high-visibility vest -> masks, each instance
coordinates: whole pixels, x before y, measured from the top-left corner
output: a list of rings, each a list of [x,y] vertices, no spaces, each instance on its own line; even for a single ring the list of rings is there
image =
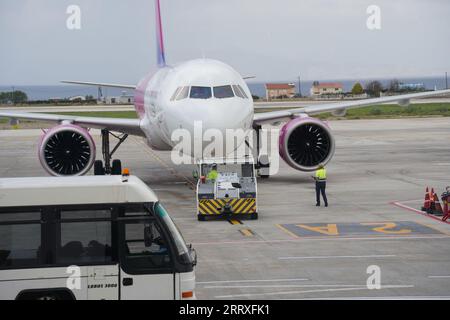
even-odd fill
[[[217,180],[218,174],[219,173],[215,170],[211,170],[208,174],[207,176],[207,180]]]
[[[316,172],[316,179],[319,180],[326,180],[326,169],[322,168],[323,169],[318,169]]]

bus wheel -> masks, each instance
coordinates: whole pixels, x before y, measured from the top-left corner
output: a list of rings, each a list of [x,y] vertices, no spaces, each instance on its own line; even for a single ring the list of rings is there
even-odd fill
[[[105,168],[103,166],[103,162],[100,160],[96,160],[94,164],[94,175],[98,176],[103,175],[105,175]]]
[[[53,295],[49,294],[50,295],[44,295],[36,298],[35,300],[46,301],[60,300],[57,295]]]
[[[120,160],[113,160],[112,167],[111,175],[121,175],[122,173],[122,165]]]
[[[54,290],[47,290],[29,291],[21,292],[16,299],[21,301],[26,300],[30,301],[33,300],[43,300],[41,301],[50,300],[75,300],[75,298],[72,293],[66,290],[56,289]]]

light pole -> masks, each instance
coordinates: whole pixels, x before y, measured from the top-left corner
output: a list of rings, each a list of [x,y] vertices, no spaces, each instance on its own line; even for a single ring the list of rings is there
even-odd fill
[[[445,77],[446,89],[448,89],[448,75],[446,71],[445,73]]]
[[[12,86],[12,100],[14,107],[16,103],[15,102],[16,98],[15,100],[15,88],[16,87]]]
[[[298,85],[299,93],[299,97],[302,97],[301,84],[301,78],[302,77],[298,76]]]

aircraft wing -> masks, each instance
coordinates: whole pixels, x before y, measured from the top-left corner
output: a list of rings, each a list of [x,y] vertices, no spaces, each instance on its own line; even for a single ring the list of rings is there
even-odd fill
[[[105,83],[86,82],[78,81],[71,81],[65,80],[60,82],[70,84],[84,85],[89,86],[109,87],[113,88],[132,89],[136,89],[136,86],[134,85],[117,84]]]
[[[144,136],[144,134],[140,127],[141,120],[137,119],[110,118],[90,117],[76,116],[56,115],[39,113],[17,112],[4,112],[0,111],[0,118],[5,118],[17,120],[30,120],[54,123],[58,123],[66,122],[81,126],[81,127],[101,129],[108,129],[108,130],[140,136]]]
[[[377,105],[392,102],[397,102],[401,104],[406,103],[413,99],[450,94],[450,89],[448,90],[443,90],[426,92],[407,94],[403,95],[391,96],[353,101],[347,101],[317,105],[312,105],[299,108],[276,111],[261,113],[255,113],[254,118],[254,124],[275,123],[275,122],[286,121],[302,114],[314,115],[326,112],[341,111],[373,105]]]

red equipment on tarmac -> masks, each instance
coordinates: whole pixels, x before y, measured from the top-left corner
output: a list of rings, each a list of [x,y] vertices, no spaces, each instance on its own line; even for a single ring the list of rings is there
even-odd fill
[[[429,188],[427,186],[425,193],[425,197],[424,204],[421,210],[425,212],[427,212],[429,211],[431,207],[430,196]]]
[[[449,218],[450,214],[449,210],[450,194],[450,187],[447,187],[445,192],[441,195],[441,198],[443,202],[444,206],[443,212],[443,216],[442,220],[445,221]]]
[[[424,204],[422,208],[422,211],[426,212],[426,213],[440,216],[444,215],[439,199],[433,188],[431,188],[431,192],[427,186],[426,191]]]

